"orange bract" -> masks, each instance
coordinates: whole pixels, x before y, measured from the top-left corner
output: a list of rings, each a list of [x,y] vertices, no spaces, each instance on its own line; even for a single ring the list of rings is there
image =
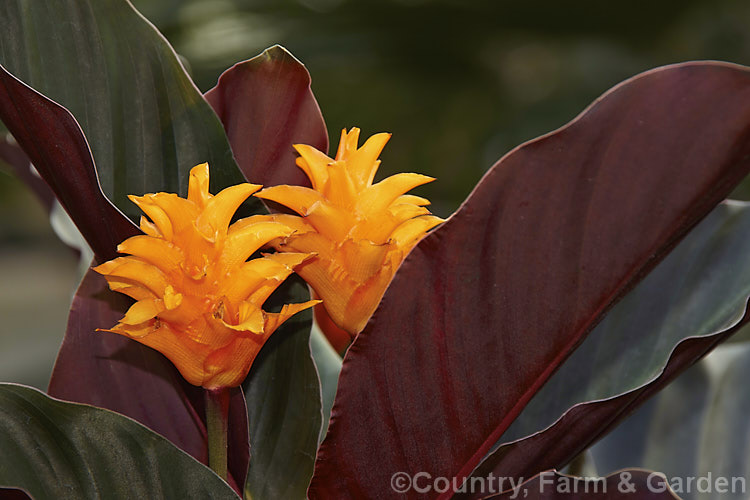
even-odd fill
[[[105,276],[112,290],[128,295],[136,301],[117,325],[108,331],[126,336],[159,351],[172,361],[189,383],[211,389],[236,386],[242,382],[263,344],[278,326],[292,315],[313,305],[319,301],[285,305],[279,313],[267,313],[261,307],[269,296],[297,266],[312,256],[306,253],[273,254],[247,261],[253,253],[273,239],[289,236],[294,230],[263,215],[252,216],[229,225],[235,211],[260,185],[242,184],[226,188],[215,196],[208,193],[209,171],[207,163],[191,169],[187,200],[169,192],[129,197],[149,218],[141,217],[140,227],[145,234],[129,238],[118,246],[118,252],[128,254],[103,264],[93,269]]]
[[[334,323],[353,336],[361,331],[379,303],[386,288],[405,256],[426,233],[442,221],[427,210],[428,200],[404,193],[434,179],[415,173],[400,173],[373,184],[373,180],[381,161],[377,159],[391,135],[384,133],[373,135],[358,149],[359,129],[354,128],[349,132],[343,131],[335,160],[308,145],[294,145],[300,156],[297,162],[311,180],[312,188],[284,185],[267,188],[254,195],[285,205],[301,216],[277,214],[273,219],[295,229],[294,234],[274,240],[271,244],[278,250],[317,254],[296,270],[323,300],[323,306]],[[333,332],[326,331],[330,339]]]

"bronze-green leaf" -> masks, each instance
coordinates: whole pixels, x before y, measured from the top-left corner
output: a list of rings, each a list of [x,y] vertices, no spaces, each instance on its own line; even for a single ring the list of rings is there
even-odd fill
[[[55,400],[32,388],[13,384],[0,384],[0,486],[24,488],[37,500],[69,498],[103,499],[108,498],[124,498],[237,499],[236,495],[229,486],[210,470],[172,445],[169,441],[128,418],[110,411],[83,405]]]
[[[187,75],[173,50],[159,32],[125,0],[63,0],[52,2],[15,0],[0,3],[0,64],[21,80],[68,109],[80,124],[91,148],[103,191],[116,206],[135,221],[141,214],[127,199],[127,195],[160,191],[177,192],[185,195],[189,170],[194,165],[207,161],[212,167],[212,190],[244,181],[238,170],[220,121]]]

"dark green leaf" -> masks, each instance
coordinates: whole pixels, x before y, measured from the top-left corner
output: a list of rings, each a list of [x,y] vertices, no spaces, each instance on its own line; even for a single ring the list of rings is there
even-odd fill
[[[310,353],[310,327],[313,313],[308,309],[287,320],[269,339],[254,362],[246,382],[246,394],[250,435],[251,459],[245,486],[245,497],[255,499],[304,499],[312,474],[321,426],[321,392],[317,372]],[[271,309],[282,304],[310,300],[307,288],[299,279],[291,278],[266,304],[265,309]]]
[[[206,161],[212,166],[211,184],[213,190],[244,181],[235,163],[220,121],[189,78],[169,44],[126,0],[64,0],[49,2],[15,0],[0,3],[0,63],[21,80],[67,108],[79,122],[91,148],[103,191],[114,204],[135,221],[141,214],[127,199],[126,195],[160,191],[186,193],[189,168]]]
[[[231,488],[209,469],[176,448],[169,441],[130,419],[107,410],[55,400],[34,389],[14,384],[0,384],[0,486],[25,488],[36,500],[55,499],[165,498],[224,499],[237,499]]]

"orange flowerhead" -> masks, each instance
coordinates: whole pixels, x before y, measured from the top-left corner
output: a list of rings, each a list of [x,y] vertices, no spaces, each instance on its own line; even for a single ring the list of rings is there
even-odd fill
[[[126,336],[155,349],[171,360],[189,383],[211,389],[240,385],[246,376],[253,361],[264,343],[278,326],[293,314],[314,305],[317,301],[286,305],[277,313],[267,313],[261,307],[266,299],[298,265],[311,256],[305,253],[274,254],[247,261],[253,253],[272,239],[289,236],[294,230],[263,215],[253,216],[230,224],[234,212],[260,186],[249,184],[234,185],[213,196],[208,192],[209,172],[207,163],[191,169],[187,200],[171,193],[160,193],[129,197],[149,218],[141,217],[140,226],[145,234],[129,238],[118,246],[118,251],[128,255],[105,263],[93,269],[106,277],[111,289],[129,296],[136,300],[117,325],[108,331]]]
[[[284,185],[266,188],[255,195],[285,205],[301,216],[275,215],[275,220],[295,229],[294,233],[270,243],[278,250],[317,254],[296,270],[313,288],[333,322],[353,337],[362,330],[379,303],[386,288],[404,258],[425,233],[442,221],[424,208],[430,202],[423,198],[406,194],[410,190],[434,179],[417,173],[401,173],[372,184],[380,162],[378,158],[391,135],[384,133],[373,135],[358,149],[359,129],[354,128],[349,132],[343,131],[335,160],[308,145],[294,145],[300,156],[296,163],[310,178],[312,188]],[[332,332],[326,330],[326,318],[321,319],[318,309],[318,321],[331,339]]]

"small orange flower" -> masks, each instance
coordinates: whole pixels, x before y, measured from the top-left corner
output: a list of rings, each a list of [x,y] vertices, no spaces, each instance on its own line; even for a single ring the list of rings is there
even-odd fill
[[[275,220],[295,229],[293,234],[270,242],[277,250],[312,253],[317,255],[297,268],[297,272],[308,282],[324,303],[316,309],[320,326],[331,339],[336,334],[326,325],[328,318],[321,317],[323,306],[334,323],[353,337],[362,330],[379,303],[385,290],[403,259],[425,233],[443,220],[432,215],[426,207],[430,200],[404,193],[435,179],[415,173],[401,173],[372,184],[380,162],[378,158],[391,135],[386,133],[377,134],[368,139],[362,147],[358,149],[359,129],[354,128],[349,132],[343,131],[335,160],[308,145],[294,145],[300,156],[296,162],[311,180],[312,188],[284,185],[266,188],[254,196],[284,204],[302,217],[282,214],[273,216]]]
[[[284,305],[279,313],[267,313],[261,307],[269,296],[297,266],[312,256],[306,253],[273,254],[247,261],[253,253],[272,239],[289,236],[294,230],[263,215],[252,216],[229,225],[233,215],[245,199],[262,186],[242,184],[226,188],[215,196],[209,195],[209,167],[204,163],[193,168],[190,173],[187,200],[171,193],[160,193],[129,197],[150,219],[142,217],[139,225],[145,234],[129,238],[118,246],[118,253],[130,254],[99,265],[94,270],[105,276],[111,289],[129,296],[136,300],[117,325],[107,331],[126,336],[155,349],[171,360],[189,383],[209,389],[236,386],[243,381],[261,347],[277,327],[293,314],[312,306],[320,301]]]

